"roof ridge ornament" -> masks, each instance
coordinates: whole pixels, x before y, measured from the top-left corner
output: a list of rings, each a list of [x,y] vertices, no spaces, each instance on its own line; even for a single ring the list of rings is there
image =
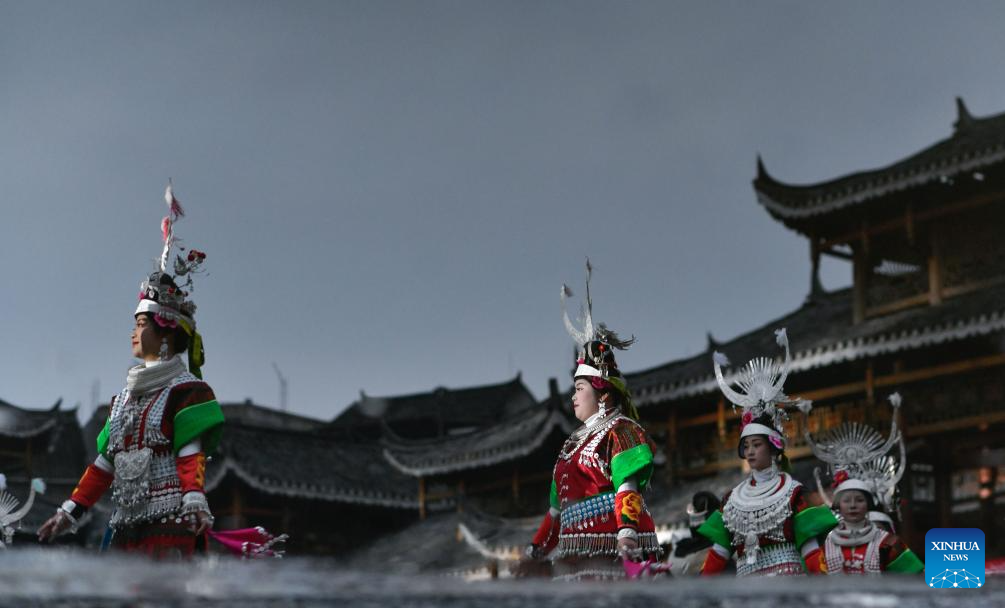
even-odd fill
[[[762,155],[758,152],[757,157],[757,170],[756,181],[765,181],[773,183],[777,183],[777,180],[769,174],[765,166]]]
[[[706,348],[706,352],[713,352],[723,345],[722,343],[716,340],[713,335],[711,331],[706,331],[706,339],[707,343]]]
[[[968,109],[962,97],[958,96],[955,98],[957,110],[957,119],[953,125],[955,130],[958,131],[968,128],[975,122],[975,119]]]

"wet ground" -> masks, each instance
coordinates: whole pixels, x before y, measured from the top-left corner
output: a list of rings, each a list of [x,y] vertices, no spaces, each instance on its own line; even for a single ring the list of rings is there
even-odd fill
[[[85,607],[176,608],[296,606],[413,607],[439,606],[481,608],[543,608],[655,606],[681,608],[780,608],[800,606],[891,608],[902,606],[969,607],[1005,607],[1005,579],[993,579],[981,590],[937,590],[928,588],[920,577],[763,579],[742,581],[730,578],[563,584],[544,581],[511,580],[470,583],[459,579],[428,576],[397,576],[392,573],[368,573],[343,568],[335,561],[297,559],[244,562],[225,558],[178,564],[152,563],[142,559],[55,550],[23,549],[0,552],[0,607]]]

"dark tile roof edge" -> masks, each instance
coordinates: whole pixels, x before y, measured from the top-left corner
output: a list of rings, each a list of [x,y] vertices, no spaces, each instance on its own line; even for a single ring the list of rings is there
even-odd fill
[[[524,457],[540,447],[556,426],[565,430],[567,422],[560,412],[552,411],[543,419],[538,431],[529,442],[511,444],[511,449],[497,449],[487,452],[474,452],[476,457],[469,460],[445,459],[435,464],[424,466],[410,466],[395,456],[393,450],[394,446],[385,447],[383,453],[387,461],[398,470],[403,473],[414,477],[436,475],[489,466],[515,460]],[[432,444],[428,447],[432,450],[443,448]]]
[[[261,479],[249,472],[232,458],[225,457],[222,464],[218,466],[211,476],[207,476],[205,487],[207,492],[215,489],[226,476],[227,472],[231,472],[242,481],[256,490],[268,494],[299,498],[407,509],[419,509],[418,500],[404,497],[370,493],[356,490],[342,490],[301,485],[290,486]]]
[[[894,353],[1005,330],[1005,314],[1002,310],[975,316],[969,319],[908,331],[901,331],[894,334],[881,334],[868,338],[859,338],[837,342],[811,350],[793,353],[790,372],[798,372],[868,357]],[[709,372],[706,376],[673,386],[668,390],[648,393],[643,397],[635,400],[641,406],[660,401],[681,398],[718,391],[718,385],[713,373]],[[723,376],[730,384],[739,378],[738,370]]]
[[[757,162],[757,175],[753,183],[758,202],[775,216],[787,219],[802,219],[831,212],[889,194],[924,184],[938,178],[946,177],[988,166],[1005,160],[1005,113],[978,118],[972,117],[958,97],[957,102],[959,113],[953,134],[909,156],[882,168],[857,172],[823,182],[803,185],[791,185],[779,181],[768,174],[760,157]]]

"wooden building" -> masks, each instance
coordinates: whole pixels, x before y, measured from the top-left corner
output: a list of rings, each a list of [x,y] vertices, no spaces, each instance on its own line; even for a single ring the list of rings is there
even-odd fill
[[[380,398],[363,395],[331,424],[335,433],[358,440],[379,442],[384,457],[399,473],[410,477],[418,493],[419,516],[424,519],[429,511],[463,509],[464,505],[498,515],[517,516],[540,512],[542,501],[546,504],[552,468],[559,449],[573,427],[570,408],[564,406],[555,381],[550,382],[550,396],[539,404],[518,376],[505,383],[452,390],[441,387],[426,393]]]
[[[904,396],[899,422],[907,441],[909,469],[902,481],[904,537],[919,552],[928,529],[936,527],[981,527],[987,536],[992,554],[1005,552],[1002,516],[1005,512],[1005,312],[1005,176],[1005,114],[977,119],[957,100],[958,115],[950,137],[887,167],[809,185],[791,186],[770,176],[760,158],[753,184],[757,200],[772,217],[807,240],[811,271],[809,295],[795,311],[721,344],[710,337],[706,352],[627,376],[648,429],[664,444],[670,461],[663,471],[674,481],[699,478],[741,466],[735,451],[739,432],[737,415],[721,397],[712,372],[712,352],[719,349],[739,365],[755,356],[778,355],[772,330],[786,326],[792,347],[792,371],[786,384],[787,392],[816,402],[809,423],[811,432],[856,419],[888,429],[890,410],[884,399],[895,390]],[[851,263],[854,284],[848,289],[825,292],[817,277],[821,255]],[[805,459],[812,456],[803,439],[804,418],[796,412],[789,424],[790,458]]]
[[[26,499],[31,478],[42,478],[48,488],[45,494],[36,496],[33,507],[22,521],[16,543],[30,541],[38,527],[55,512],[56,507],[70,494],[86,465],[86,453],[76,416],[76,409],[62,409],[60,400],[48,410],[26,409],[0,400],[0,472],[6,476],[8,489],[20,502]]]

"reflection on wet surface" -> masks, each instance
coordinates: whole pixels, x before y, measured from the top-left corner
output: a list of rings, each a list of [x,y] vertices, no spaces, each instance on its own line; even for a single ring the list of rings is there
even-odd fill
[[[459,579],[430,576],[397,576],[392,573],[371,573],[344,568],[335,560],[295,559],[242,562],[231,558],[214,558],[188,563],[153,563],[144,559],[55,549],[22,548],[0,552],[0,606],[110,607],[177,608],[218,606],[252,608],[271,606],[430,606],[514,608],[624,607],[637,606],[779,608],[817,606],[881,608],[903,606],[1005,606],[1005,588],[999,589],[995,578],[981,590],[930,590],[920,577],[837,577],[742,580],[726,577],[711,579],[676,579],[606,583],[599,582],[568,584],[537,580],[511,580],[470,583]]]

